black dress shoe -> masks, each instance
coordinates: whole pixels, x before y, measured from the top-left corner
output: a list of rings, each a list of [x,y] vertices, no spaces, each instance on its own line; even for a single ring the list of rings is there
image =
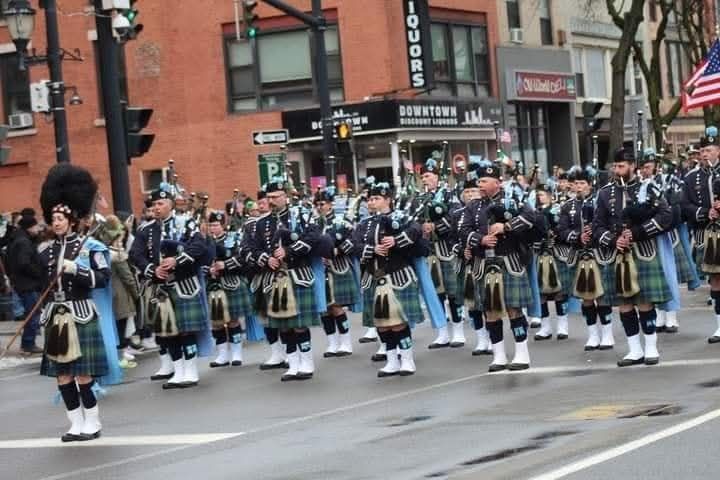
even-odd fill
[[[544,335],[537,334],[534,336],[534,340],[537,341],[543,341],[548,340],[552,338],[552,334],[546,336]]]
[[[213,362],[210,363],[210,368],[215,368],[226,367],[230,365],[230,363],[229,362],[219,363],[213,361]]]
[[[342,351],[338,351],[335,356],[338,357],[344,357],[351,356],[352,354],[352,352]]]
[[[557,336],[557,340],[564,340],[568,339],[568,335],[566,334],[558,334]]]
[[[403,376],[409,376],[414,375],[415,372],[414,371],[404,370],[400,370],[398,373],[398,375]]]
[[[645,365],[657,365],[659,362],[659,357],[646,357],[644,361]]]
[[[326,358],[332,358],[338,356],[336,352],[324,352],[323,357]]]
[[[488,370],[490,373],[502,371],[507,369],[507,365],[497,364],[490,364]]]
[[[84,440],[82,441],[87,441],[96,439],[100,438],[101,434],[101,433],[100,429],[96,432],[91,434],[84,434],[86,433],[81,434]]]
[[[259,366],[259,369],[264,371],[266,370],[281,369],[285,369],[289,368],[289,366],[287,362],[282,362],[280,363],[274,364],[270,364],[264,363]]]
[[[167,382],[162,385],[162,390],[179,389],[186,388],[183,383],[175,383]]]
[[[446,343],[436,343],[432,342],[428,347],[430,349],[437,349],[450,347],[450,342]]]
[[[493,351],[489,350],[475,350],[472,352],[472,356],[476,356],[491,355]]]
[[[371,361],[376,362],[382,362],[387,361],[387,356],[386,354],[382,354],[376,353],[377,354],[373,354],[371,358]]]
[[[460,348],[464,346],[466,344],[463,342],[451,342],[449,346],[452,348]]]
[[[643,364],[645,363],[645,361],[644,356],[640,358],[635,360],[631,359],[623,359],[617,362],[618,367],[624,367]]]
[[[311,372],[298,372],[297,377],[296,375],[296,380],[307,380],[313,378],[313,373]]]
[[[708,343],[711,344],[720,343],[720,336],[713,336],[708,339]]]
[[[614,349],[614,345],[600,345],[598,348],[598,350],[602,350],[601,351]]]
[[[529,369],[530,364],[522,363],[510,363],[508,366],[508,370],[513,371],[518,371],[525,370]]]
[[[231,365],[235,367],[242,366],[242,361],[236,360],[231,362]]]
[[[82,441],[86,441],[90,439],[86,438],[83,434],[76,434],[66,433],[61,437],[61,441],[65,443],[69,442]]]
[[[584,351],[592,351],[599,350],[600,347],[598,346],[591,346],[587,345],[584,347]]]
[[[175,373],[170,373],[168,374],[156,374],[151,376],[150,379],[151,381],[166,380],[171,379],[174,374]]]
[[[373,338],[366,337],[362,337],[360,338],[359,338],[358,342],[362,344],[367,343],[373,343],[378,341],[378,339],[377,337]]]
[[[656,326],[656,333],[663,333],[667,331],[667,327],[665,326]]]
[[[678,332],[678,327],[676,326],[670,326],[665,328],[665,333],[672,334],[673,334]]]
[[[398,375],[398,372],[388,372],[381,370],[379,370],[377,374],[378,378],[382,378],[394,376]]]
[[[283,382],[299,380],[297,374],[293,375],[294,374],[283,374],[281,378],[282,383]]]

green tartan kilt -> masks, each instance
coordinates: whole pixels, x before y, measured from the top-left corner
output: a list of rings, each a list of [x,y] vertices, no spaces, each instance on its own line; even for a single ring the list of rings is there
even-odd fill
[[[328,272],[329,279],[332,283],[332,292],[333,294],[332,303],[344,306],[349,306],[354,304],[357,302],[359,286],[356,283],[352,269],[349,269],[345,274],[339,274]],[[330,298],[328,298],[328,303],[330,304]]]
[[[564,295],[569,297],[574,295],[574,284],[576,271],[576,267],[568,265],[566,262],[556,259],[556,263],[561,283],[562,289],[560,293]]]
[[[420,303],[420,292],[417,282],[412,282],[404,290],[394,290],[397,300],[401,304],[408,323],[411,328],[424,321],[424,317]],[[376,282],[373,280],[370,287],[363,290],[363,311],[362,320],[363,326],[368,328],[375,327],[374,318],[374,310],[375,290]]]
[[[251,295],[247,281],[243,279],[240,286],[236,290],[224,289],[224,290],[228,299],[228,308],[231,319],[236,320],[253,315],[253,304]]]
[[[42,360],[40,373],[45,376],[54,377],[61,375],[101,377],[108,374],[108,367],[105,348],[99,322],[99,318],[97,316],[85,324],[76,323],[77,332],[82,356],[73,362],[65,363],[59,363],[52,360],[44,355]]]
[[[681,242],[678,241],[676,245],[673,250],[676,266],[678,282],[681,284],[690,282],[693,278],[690,265],[683,249]]]
[[[454,296],[457,300],[460,305],[464,300],[465,294],[464,287],[465,275],[467,270],[472,268],[472,264],[467,264],[467,265],[463,262],[459,273],[455,273],[455,277],[456,287],[454,292]],[[473,278],[473,288],[475,288],[474,284],[475,282]]]
[[[180,298],[175,288],[169,288],[169,294],[174,310],[179,333],[185,333],[198,332],[206,329],[206,326],[209,320],[209,316],[206,308],[202,301],[201,296],[204,293],[202,289],[196,296],[189,298]]]
[[[672,293],[666,280],[659,253],[652,260],[648,261],[641,260],[635,257],[638,273],[638,283],[640,290],[638,294],[630,299],[618,299],[621,303],[646,304],[660,304],[668,302],[672,297]]]
[[[320,325],[320,315],[316,312],[315,297],[313,287],[302,287],[294,284],[294,291],[297,311],[298,315],[287,318],[273,318],[270,311],[267,312],[268,326],[272,328],[286,329],[312,327]],[[272,303],[272,299],[267,299],[268,306]]]
[[[527,271],[521,275],[511,275],[503,268],[503,289],[504,293],[503,297],[506,308],[526,308],[533,302],[532,293],[528,276]],[[476,305],[485,306],[485,291],[484,286],[485,276],[487,272],[487,265],[480,281],[476,282]]]
[[[443,279],[445,290],[445,294],[449,297],[454,298],[458,289],[458,285],[457,274],[455,271],[455,264],[453,260],[447,261],[441,260],[438,258]]]
[[[598,264],[604,292],[603,296],[599,297],[596,301],[599,306],[617,306],[620,302],[616,292],[615,262],[613,262],[606,265],[602,265]]]

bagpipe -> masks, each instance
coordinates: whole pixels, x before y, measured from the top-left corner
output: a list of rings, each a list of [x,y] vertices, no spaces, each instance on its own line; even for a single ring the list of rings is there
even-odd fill
[[[586,245],[578,252],[578,261],[574,281],[574,296],[583,300],[595,300],[605,294],[601,277],[600,268],[595,258],[594,252],[591,245]],[[582,236],[586,226],[591,226],[593,221],[595,207],[593,199],[587,199],[583,201],[581,208],[581,220],[580,231]]]
[[[704,236],[704,245],[705,247],[702,262],[702,270],[707,273],[720,273],[720,222],[717,220],[711,220],[705,229]],[[715,199],[720,198],[720,176],[714,176],[712,183],[710,203],[710,209],[712,210]]]
[[[545,218],[545,224],[548,226],[543,243],[543,247],[538,256],[538,269],[537,273],[540,291],[544,295],[553,295],[559,293],[562,289],[560,278],[553,250],[555,240],[555,236],[553,228],[559,223],[559,218],[560,208],[559,204],[555,203],[550,206],[543,208],[542,214]]]
[[[494,248],[489,247],[485,249],[485,263],[484,267],[485,273],[483,287],[484,290],[483,301],[484,310],[488,313],[492,312],[501,313],[505,311],[504,296],[504,265],[501,257],[497,257]],[[503,203],[493,203],[489,206],[487,212],[488,228],[495,223],[500,222],[504,222],[512,218],[512,213],[508,208],[510,205],[503,201]]]

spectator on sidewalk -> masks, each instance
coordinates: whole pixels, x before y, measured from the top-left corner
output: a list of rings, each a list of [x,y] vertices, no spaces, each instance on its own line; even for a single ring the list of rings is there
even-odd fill
[[[30,312],[39,298],[42,287],[43,270],[37,252],[37,240],[42,230],[32,210],[26,209],[18,221],[16,230],[10,240],[7,251],[7,272],[15,291],[20,298],[26,313]],[[39,328],[40,309],[37,309],[34,315],[24,328],[21,339],[21,350],[28,354],[38,354],[44,351],[35,344]]]

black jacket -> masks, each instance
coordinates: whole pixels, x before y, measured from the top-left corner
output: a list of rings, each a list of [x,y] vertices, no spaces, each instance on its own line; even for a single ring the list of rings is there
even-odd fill
[[[24,229],[17,229],[14,233],[12,238],[8,247],[7,256],[6,270],[16,292],[21,293],[40,291],[43,279],[43,268],[38,254],[36,245]]]

